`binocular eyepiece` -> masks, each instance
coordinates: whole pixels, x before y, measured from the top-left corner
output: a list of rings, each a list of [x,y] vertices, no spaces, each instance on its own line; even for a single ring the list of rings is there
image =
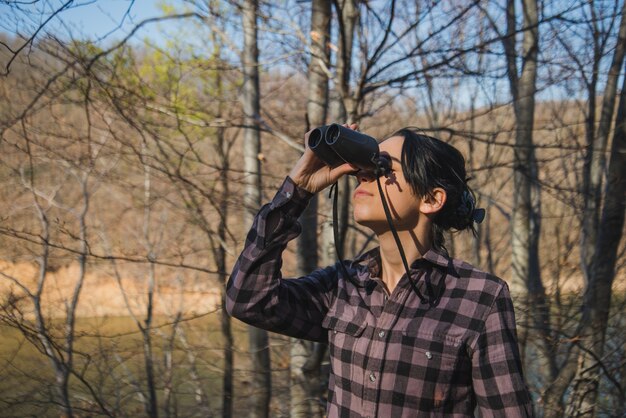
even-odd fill
[[[334,168],[347,162],[360,170],[385,174],[390,170],[391,162],[388,156],[380,154],[378,142],[372,137],[335,123],[334,124],[322,126],[313,130],[309,136],[308,141],[309,148],[327,165]]]

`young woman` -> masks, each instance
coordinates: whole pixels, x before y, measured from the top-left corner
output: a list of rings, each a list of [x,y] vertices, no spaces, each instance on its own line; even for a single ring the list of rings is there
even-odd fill
[[[408,276],[384,212],[375,174],[363,172],[356,173],[359,184],[353,195],[354,220],[377,234],[379,246],[354,260],[317,270],[304,277],[290,280],[281,277],[282,253],[288,242],[300,233],[297,220],[311,197],[355,169],[347,164],[332,169],[325,165],[307,148],[271,202],[262,208],[256,218],[227,286],[227,308],[231,315],[257,327],[299,338],[329,342],[331,369],[329,385],[328,417],[390,417],[473,416],[478,406],[482,417],[532,417],[532,404],[523,378],[517,342],[513,305],[505,282],[462,261],[450,258],[443,245],[443,231],[472,229],[477,213],[472,193],[466,183],[465,161],[459,151],[438,139],[419,134],[411,129],[403,129],[380,143],[380,151],[392,160],[391,172],[379,179],[411,271]]]

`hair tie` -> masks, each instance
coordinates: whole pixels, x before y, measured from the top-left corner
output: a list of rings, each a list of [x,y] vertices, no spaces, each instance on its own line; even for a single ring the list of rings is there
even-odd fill
[[[474,197],[471,192],[467,189],[465,189],[461,196],[459,205],[456,211],[457,215],[467,219],[470,218],[473,222],[480,223],[484,220],[486,214],[485,209],[481,208],[476,208],[476,202]]]
[[[484,208],[477,208],[479,209],[474,209],[472,213],[472,218],[475,223],[481,223],[484,219],[486,215],[486,212]]]

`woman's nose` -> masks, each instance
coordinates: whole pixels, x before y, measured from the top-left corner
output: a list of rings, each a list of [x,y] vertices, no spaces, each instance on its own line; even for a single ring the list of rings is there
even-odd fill
[[[376,177],[374,173],[364,170],[360,170],[355,174],[359,183],[368,182],[374,181]]]

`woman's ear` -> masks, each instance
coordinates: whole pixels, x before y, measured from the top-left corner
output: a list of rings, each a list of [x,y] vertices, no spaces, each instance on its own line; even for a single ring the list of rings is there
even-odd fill
[[[445,190],[441,188],[435,188],[428,194],[421,198],[420,211],[421,213],[434,215],[441,210],[445,204],[447,197]]]

